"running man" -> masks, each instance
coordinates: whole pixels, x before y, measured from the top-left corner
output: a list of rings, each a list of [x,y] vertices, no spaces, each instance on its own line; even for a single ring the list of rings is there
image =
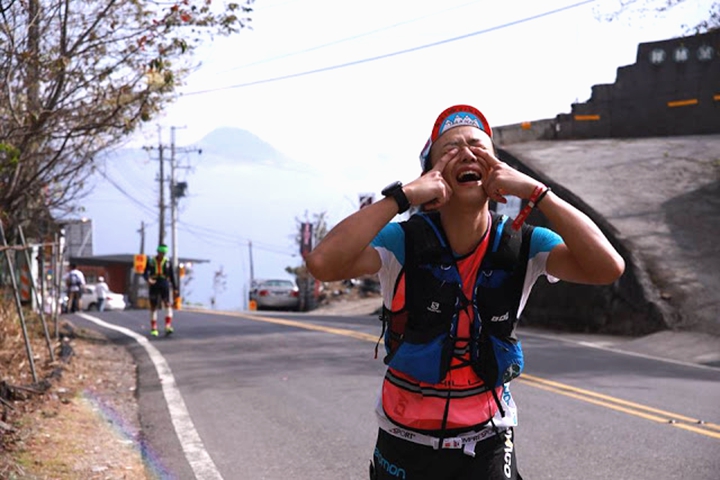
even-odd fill
[[[162,244],[157,247],[157,256],[148,259],[145,271],[143,276],[149,285],[149,296],[151,315],[151,328],[150,335],[157,337],[159,334],[157,324],[157,310],[162,307],[166,308],[165,325],[165,334],[169,335],[173,333],[172,320],[173,315],[171,298],[170,297],[170,287],[172,286],[173,292],[173,296],[177,296],[178,294],[174,272],[172,264],[166,256],[168,249],[167,245]]]

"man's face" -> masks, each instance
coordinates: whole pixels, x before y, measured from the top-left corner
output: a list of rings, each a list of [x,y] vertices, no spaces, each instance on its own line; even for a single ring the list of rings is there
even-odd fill
[[[472,126],[459,126],[451,129],[442,134],[432,146],[430,154],[431,163],[433,167],[441,157],[454,149],[458,150],[444,168],[443,177],[453,191],[453,196],[464,197],[468,196],[484,201],[486,196],[482,186],[482,173],[475,154],[470,147],[476,147],[495,154],[491,139],[484,131]]]

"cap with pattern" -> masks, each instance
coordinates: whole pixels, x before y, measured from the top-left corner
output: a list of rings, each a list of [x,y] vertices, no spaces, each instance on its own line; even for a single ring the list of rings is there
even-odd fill
[[[420,157],[421,168],[425,171],[429,170],[429,163],[430,151],[433,144],[443,133],[455,127],[464,126],[473,126],[482,130],[492,139],[492,131],[488,122],[482,113],[477,109],[468,105],[456,105],[446,109],[437,117],[430,137],[421,152]]]

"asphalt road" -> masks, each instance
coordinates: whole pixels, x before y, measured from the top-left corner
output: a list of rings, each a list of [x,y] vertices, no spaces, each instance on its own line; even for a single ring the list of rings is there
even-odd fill
[[[148,340],[147,311],[122,311],[75,317],[80,326],[92,327],[128,347],[137,360],[143,445],[149,468],[165,479],[279,480],[365,480],[376,433],[373,410],[384,367],[372,356],[380,325],[374,316],[338,317],[300,314],[176,312],[175,336]],[[718,480],[720,469],[720,369],[679,364],[595,348],[556,334],[539,335],[520,330],[526,356],[526,373],[512,384],[520,415],[517,439],[519,469],[526,479],[669,479]],[[94,317],[108,323],[102,326],[92,321]]]

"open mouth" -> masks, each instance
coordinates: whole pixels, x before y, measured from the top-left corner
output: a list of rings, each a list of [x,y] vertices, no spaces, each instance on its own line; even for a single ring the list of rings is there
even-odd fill
[[[458,183],[465,183],[476,182],[481,180],[481,176],[477,171],[467,170],[460,173],[457,177]]]

